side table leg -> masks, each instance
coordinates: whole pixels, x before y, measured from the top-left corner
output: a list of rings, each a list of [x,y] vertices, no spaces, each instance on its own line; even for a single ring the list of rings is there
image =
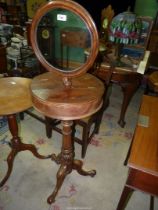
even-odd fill
[[[14,159],[17,153],[18,152],[14,149],[13,148],[7,158],[8,170],[5,176],[1,182],[0,183],[0,187],[2,187],[6,182],[10,176],[11,172],[12,172],[13,164]]]
[[[51,158],[51,155],[45,156],[41,155],[37,152],[37,148],[33,145],[32,144],[28,144],[22,143],[20,137],[18,135],[18,126],[15,113],[7,116],[8,120],[9,129],[12,135],[12,138],[10,144],[11,149],[12,149],[9,155],[8,154],[7,162],[8,166],[8,170],[5,176],[1,182],[0,183],[0,187],[2,187],[8,179],[12,171],[14,159],[18,152],[26,150],[28,150],[33,153],[34,156],[40,159],[44,159]]]
[[[125,114],[130,101],[131,101],[133,95],[134,95],[140,84],[140,79],[135,78],[135,81],[132,83],[121,84],[121,86],[123,93],[123,101],[121,109],[120,118],[118,122],[118,124],[122,127],[126,126],[125,125]]]
[[[129,188],[131,187],[125,186],[122,192],[121,198],[120,199],[116,210],[124,210],[125,209],[125,205],[126,206],[131,194],[132,194],[133,190],[134,189]]]
[[[150,210],[154,210],[154,196],[151,195],[150,198]]]

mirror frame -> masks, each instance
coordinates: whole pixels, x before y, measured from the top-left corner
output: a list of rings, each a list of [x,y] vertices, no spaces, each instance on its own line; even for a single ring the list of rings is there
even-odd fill
[[[36,13],[33,19],[31,24],[30,37],[32,47],[38,59],[45,69],[49,71],[53,71],[59,74],[64,77],[74,77],[82,74],[88,71],[92,66],[95,60],[98,53],[99,43],[98,33],[94,22],[87,10],[83,8],[80,4],[71,0],[54,0],[52,1],[47,3],[41,6]],[[90,54],[87,59],[85,63],[78,68],[73,70],[71,73],[71,71],[65,72],[61,69],[59,69],[53,66],[45,59],[40,50],[38,46],[37,39],[37,28],[40,21],[42,17],[52,10],[55,9],[60,9],[58,8],[68,10],[74,13],[80,17],[84,22],[87,27],[87,28],[90,33],[91,37],[91,41]]]

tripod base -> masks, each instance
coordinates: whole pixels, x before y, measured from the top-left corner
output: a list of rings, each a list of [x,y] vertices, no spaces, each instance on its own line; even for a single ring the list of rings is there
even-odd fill
[[[10,154],[9,154],[7,159],[8,169],[6,174],[2,181],[0,183],[0,187],[2,187],[6,182],[10,176],[13,168],[13,163],[16,155],[21,151],[29,150],[34,156],[40,159],[46,159],[51,157],[51,155],[45,156],[39,154],[36,147],[34,145],[30,144],[26,144],[22,143],[20,137],[18,135],[18,127],[16,119],[16,115],[14,114],[7,116],[8,120],[8,123],[10,131],[12,135],[11,143],[10,144],[11,150]]]
[[[96,171],[94,170],[87,171],[83,170],[82,165],[83,167],[83,162],[80,160],[78,160],[74,159],[74,155],[72,143],[71,132],[72,121],[63,121],[63,141],[61,153],[57,156],[53,154],[51,158],[52,158],[53,162],[54,160],[57,164],[61,164],[56,176],[57,180],[55,188],[52,194],[48,197],[47,202],[50,204],[54,202],[55,202],[55,198],[63,183],[66,176],[72,172],[72,170],[76,170],[79,174],[85,176],[89,176],[93,177],[96,175]]]

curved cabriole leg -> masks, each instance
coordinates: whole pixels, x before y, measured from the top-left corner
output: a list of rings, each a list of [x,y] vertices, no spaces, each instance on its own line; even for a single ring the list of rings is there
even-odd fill
[[[138,88],[140,84],[140,78],[138,77],[139,78],[135,78],[135,83],[130,83],[122,84],[121,86],[123,93],[123,100],[120,116],[120,120],[119,118],[118,124],[123,128],[125,125],[126,124],[125,119],[125,114],[128,106],[133,96]]]
[[[32,154],[36,157],[40,159],[46,159],[51,158],[52,155],[48,155],[46,156],[39,154],[37,148],[32,144],[25,144],[21,142],[19,148],[19,152],[22,151],[28,150],[28,151],[32,152]]]
[[[10,176],[11,172],[12,172],[13,164],[14,159],[17,153],[18,152],[14,149],[13,148],[8,156],[7,161],[8,166],[8,170],[5,176],[1,182],[0,183],[0,187],[2,187],[6,182]]]
[[[8,120],[9,129],[12,135],[11,143],[10,144],[11,148],[17,150],[17,152],[24,151],[24,150],[28,150],[33,153],[34,156],[38,158],[43,159],[50,158],[51,156],[52,155],[44,156],[39,154],[36,147],[32,144],[28,144],[22,143],[20,137],[18,135],[18,126],[16,118],[16,115],[14,114],[7,116]]]
[[[96,170],[92,170],[88,171],[83,170],[82,165],[83,167],[83,162],[80,160],[74,160],[73,163],[73,167],[72,165],[73,169],[74,169],[81,175],[94,177],[96,174]]]
[[[36,157],[40,159],[46,159],[51,157],[51,155],[45,156],[39,154],[36,147],[34,145],[30,144],[28,144],[22,143],[20,137],[18,135],[18,125],[16,119],[16,115],[14,114],[7,116],[8,120],[9,129],[12,135],[12,138],[10,144],[9,144],[12,150],[8,156],[7,160],[8,166],[8,170],[5,176],[1,182],[0,183],[0,187],[2,187],[8,179],[12,171],[14,159],[18,152],[27,150],[31,152]]]
[[[68,173],[68,166],[66,165],[61,165],[56,176],[57,180],[57,182],[54,190],[52,194],[48,197],[47,202],[50,204],[54,202],[55,202],[55,198],[58,192],[62,185],[65,178]]]

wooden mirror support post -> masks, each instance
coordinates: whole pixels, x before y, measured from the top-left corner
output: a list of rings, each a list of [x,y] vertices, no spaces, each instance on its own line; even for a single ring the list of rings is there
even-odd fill
[[[55,201],[55,198],[66,176],[74,170],[75,170],[80,174],[86,176],[94,176],[97,172],[94,170],[86,171],[82,169],[83,161],[74,159],[75,156],[73,144],[71,136],[73,120],[79,119],[90,116],[99,110],[102,105],[102,98],[104,91],[104,86],[102,82],[91,74],[85,73],[93,64],[98,52],[98,34],[94,23],[89,14],[85,9],[75,2],[68,0],[64,1],[60,0],[56,0],[46,4],[39,9],[32,22],[31,31],[31,43],[36,55],[42,64],[48,71],[48,72],[35,77],[32,81],[31,86],[31,90],[33,106],[41,113],[45,116],[55,119],[61,120],[63,128],[62,130],[63,136],[61,151],[59,155],[52,154],[52,160],[61,165],[57,173],[57,182],[53,193],[49,196],[47,201],[50,204]],[[42,54],[42,48],[39,47],[38,34],[38,29],[39,25],[42,25],[43,17],[49,17],[49,24],[52,24],[52,31],[55,41],[55,46],[49,46],[54,49],[53,56],[46,54]],[[70,35],[72,31],[77,33],[82,31],[80,39],[76,36],[75,44],[71,41],[70,37],[64,37],[67,42],[69,49],[69,58],[67,61],[67,56],[60,57],[60,50],[61,42],[59,34],[64,29],[65,33]],[[84,52],[87,47],[90,48],[90,54],[85,61]],[[43,31],[45,39],[49,36],[49,32]],[[64,64],[70,62],[67,69]],[[77,41],[79,47],[74,49]],[[71,24],[75,22],[75,28]],[[82,34],[84,34],[84,41],[82,35]],[[82,45],[79,44],[81,40]],[[78,29],[76,29],[77,24]],[[63,59],[61,63],[61,58]]]

